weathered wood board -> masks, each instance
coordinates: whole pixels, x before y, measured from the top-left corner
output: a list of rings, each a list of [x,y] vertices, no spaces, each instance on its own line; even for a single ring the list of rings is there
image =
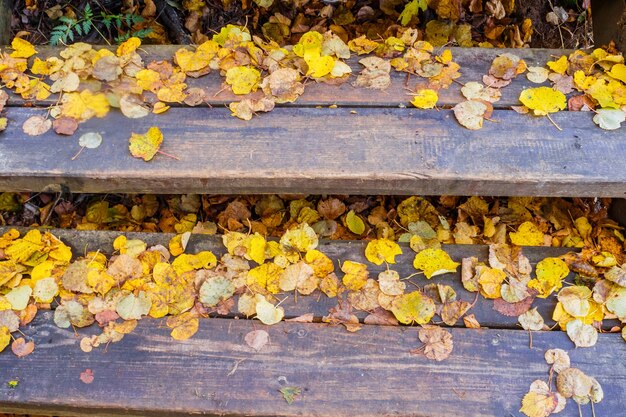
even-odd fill
[[[391,70],[392,84],[383,91],[352,87],[356,75],[365,67],[358,63],[360,58],[354,54],[347,62],[353,70],[353,75],[349,81],[338,86],[307,80],[304,94],[295,102],[283,105],[289,107],[304,107],[333,105],[359,107],[387,107],[410,106],[411,92],[419,84],[423,86],[429,80],[415,75],[409,76],[405,73]],[[465,100],[460,91],[462,85],[468,81],[482,82],[483,75],[487,73],[494,58],[503,53],[512,53],[525,60],[528,66],[545,66],[547,61],[557,59],[562,55],[567,55],[573,51],[554,49],[509,49],[467,48],[450,48],[453,54],[454,61],[460,65],[461,77],[447,89],[440,90],[438,106],[453,106],[459,102]],[[208,94],[207,104],[218,107],[240,100],[242,96],[234,95],[224,83],[224,79],[216,70],[199,78],[188,77],[186,81],[189,87],[197,87],[205,89]],[[507,108],[512,105],[520,105],[518,98],[522,89],[537,86],[529,81],[522,75],[513,80],[510,85],[502,89],[502,99],[494,104],[495,108]],[[171,61],[175,53],[182,46],[178,45],[164,45],[154,46],[146,45],[141,47],[140,53],[146,65],[153,61],[166,60]],[[37,45],[38,57],[57,56],[61,48]],[[24,100],[18,95],[14,95],[7,105],[14,106],[24,106]],[[57,98],[52,96],[48,99],[37,104],[41,105],[55,104]],[[445,48],[437,48],[434,53],[440,53]],[[251,97],[262,97],[261,91]],[[106,46],[95,46],[99,48]]]
[[[472,303],[477,301],[467,314],[473,314],[483,327],[521,329],[516,317],[505,316],[493,309],[493,301],[466,290],[462,284],[459,266],[457,273],[444,274],[429,280],[422,275],[413,276],[407,283],[407,291],[411,291],[429,284],[441,284],[453,287],[459,299]],[[81,231],[57,229],[51,232],[71,246],[75,255],[98,250],[102,253],[109,254],[113,252],[112,242],[121,233],[115,232],[91,231]],[[371,279],[376,279],[379,273],[386,269],[385,265],[377,266],[368,262],[364,255],[367,242],[361,241],[334,241],[322,240],[318,248],[335,262],[335,269],[341,277],[339,262],[350,260],[367,264]],[[317,291],[311,295],[295,297],[287,293],[279,295],[281,305],[285,310],[285,317],[291,318],[312,312],[317,321],[329,314],[329,309],[337,306],[337,299],[328,297]],[[220,237],[203,235],[191,235],[186,253],[196,253],[203,250],[212,251],[218,258],[226,252]],[[488,247],[483,245],[444,245],[444,248],[454,261],[461,262],[462,258],[475,257],[482,262],[488,262]],[[401,277],[407,277],[417,272],[412,264],[415,254],[406,244],[401,244],[403,254],[396,257],[397,264],[388,266],[397,271]],[[566,253],[571,249],[544,247],[528,247],[523,249],[523,253],[528,257],[532,265],[549,256],[558,256]],[[547,325],[552,326],[556,323],[551,318],[557,299],[553,296],[545,299],[538,298],[534,300],[533,305],[544,318]],[[166,246],[173,235],[158,233],[123,233],[130,239],[139,239],[150,245],[162,244]],[[362,320],[367,316],[368,312],[356,310],[353,312]],[[240,316],[235,306],[230,317]],[[605,327],[609,328],[617,323],[608,320]],[[459,320],[455,326],[464,326],[463,321]],[[8,228],[0,228],[0,234],[4,233]],[[438,315],[432,322],[440,322]],[[569,279],[575,278],[573,272]]]
[[[557,347],[571,349],[571,343],[563,332],[536,332],[533,337],[533,348],[529,349],[528,334],[524,331],[452,329],[454,351],[444,362],[434,362],[420,355],[411,355],[409,351],[420,346],[416,328],[368,326],[356,333],[349,333],[342,328],[318,324],[282,323],[268,328],[256,321],[221,319],[202,320],[199,332],[186,342],[171,340],[168,329],[160,321],[145,319],[120,342],[85,354],[78,348],[79,338],[70,330],[58,329],[48,317],[42,317],[25,331],[38,345],[30,356],[18,359],[8,353],[0,355],[3,382],[0,386],[0,411],[105,416],[119,415],[172,416],[191,414],[234,416],[356,416],[499,417],[520,416],[521,399],[535,379],[548,380],[549,367],[544,360],[544,350]],[[572,364],[598,379],[604,388],[605,399],[594,407],[597,416],[622,415],[626,392],[626,344],[618,334],[603,334],[594,348],[570,350]],[[256,329],[264,329],[270,333],[270,344],[257,353],[244,343],[245,334]],[[286,386],[300,387],[303,393],[289,406],[277,390]],[[85,369],[93,370],[94,382],[87,385],[78,378]],[[577,406],[571,399],[561,416],[578,416]],[[11,389],[5,384],[9,380],[19,380],[18,387]],[[592,415],[588,404],[583,415]]]
[[[11,23],[13,4],[13,0],[0,0],[0,46],[5,45],[10,43],[11,39]]]
[[[60,136],[51,131],[33,138],[22,133],[21,125],[29,117],[46,111],[29,108],[12,108],[7,112],[9,127],[0,134],[0,190],[11,191],[65,190],[80,192],[213,193],[307,193],[459,195],[572,196],[622,197],[626,194],[625,127],[609,132],[599,129],[591,120],[593,114],[564,112],[551,116],[564,130],[558,131],[547,118],[518,114],[512,111],[496,111],[480,131],[471,131],[459,126],[451,110],[431,111],[414,109],[322,108],[280,108],[247,122],[236,119],[225,108],[172,108],[168,113],[131,120],[114,111],[105,119],[93,119],[81,125],[74,137]],[[148,163],[130,156],[127,143],[131,132],[145,132],[151,126],[159,126],[164,134],[163,151],[181,158],[177,160],[159,154]],[[80,150],[76,138],[89,131],[101,132],[105,142],[96,150],[84,150],[76,160],[70,160]]]

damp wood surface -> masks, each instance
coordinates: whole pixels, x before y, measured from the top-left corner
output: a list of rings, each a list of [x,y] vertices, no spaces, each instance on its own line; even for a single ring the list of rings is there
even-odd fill
[[[429,80],[419,76],[391,70],[392,84],[386,89],[381,91],[351,86],[355,76],[365,67],[357,62],[366,56],[353,55],[346,61],[353,71],[350,80],[340,85],[328,84],[311,80],[307,81],[304,94],[295,102],[283,105],[289,107],[302,107],[334,105],[352,107],[387,107],[410,106],[411,94],[419,84],[423,89]],[[466,48],[454,47],[452,48],[435,48],[434,53],[439,54],[445,49],[452,50],[453,61],[459,64],[461,77],[448,88],[439,90],[438,106],[449,107],[465,100],[460,91],[463,84],[471,81],[482,82],[482,78],[488,71],[494,58],[503,53],[511,53],[525,60],[528,66],[545,66],[546,62],[557,59],[573,51],[562,49],[530,49]],[[243,98],[232,93],[219,72],[214,70],[207,75],[197,78],[187,77],[186,84],[190,87],[203,88],[209,97],[207,103],[213,106],[223,106]],[[507,108],[513,105],[520,105],[518,98],[523,89],[538,86],[530,82],[523,74],[513,80],[509,86],[501,89],[502,97],[493,107],[498,108]],[[145,64],[160,60],[172,61],[175,53],[179,48],[192,48],[188,46],[174,45],[161,45],[157,46],[145,45],[138,50]],[[36,46],[40,60],[50,56],[57,56],[63,48],[47,46]],[[13,94],[8,106],[24,106],[24,100],[18,95]],[[52,96],[38,105],[48,105],[56,103],[56,96]],[[257,95],[251,93],[250,97],[263,97],[260,91]],[[96,46],[95,49],[112,47]]]
[[[229,416],[402,416],[439,417],[454,415],[467,417],[518,416],[522,397],[536,378],[547,381],[549,368],[544,359],[545,350],[558,347],[570,349],[571,343],[564,332],[538,332],[533,335],[533,349],[529,348],[528,334],[524,331],[496,329],[451,329],[454,347],[449,359],[437,362],[409,352],[420,346],[416,328],[375,326],[366,326],[357,333],[349,333],[344,328],[312,323],[306,324],[285,322],[269,327],[252,320],[202,319],[198,333],[182,343],[172,340],[163,320],[143,319],[133,332],[117,343],[86,353],[79,349],[79,339],[71,329],[56,328],[47,312],[24,331],[38,345],[32,354],[22,359],[9,355],[0,355],[0,365],[4,379],[20,380],[14,389],[0,384],[0,409],[13,412],[46,413],[57,415],[86,414],[99,416],[112,415],[173,416],[195,414]],[[621,415],[626,388],[626,365],[622,359],[626,353],[626,345],[619,334],[601,334],[596,347],[570,350],[572,363],[602,383],[605,399],[594,407],[597,416]],[[269,333],[270,343],[257,353],[245,344],[244,337],[249,331],[263,329]],[[301,393],[290,406],[278,390],[288,386],[301,388]],[[78,376],[88,368],[94,373],[94,383],[84,384]],[[570,399],[563,416],[579,415],[576,404]],[[591,416],[589,404],[583,412]]]
[[[390,264],[389,268],[397,271],[402,278],[413,276],[406,281],[408,293],[429,284],[439,284],[451,286],[457,294],[457,298],[474,304],[466,314],[474,314],[481,326],[502,329],[521,329],[516,316],[506,316],[495,310],[493,301],[466,290],[461,281],[461,267],[454,273],[450,273],[427,279],[421,274],[417,275],[413,263],[415,254],[407,244],[400,244],[403,252],[396,257],[396,264]],[[109,255],[113,253],[113,240],[122,234],[129,239],[138,239],[146,242],[148,246],[159,245],[167,246],[169,241],[175,235],[159,233],[126,233],[103,231],[80,231],[64,229],[52,229],[52,233],[69,245],[76,257],[93,250]],[[323,317],[328,315],[331,308],[337,307],[337,298],[329,298],[317,289],[313,294],[305,296],[288,293],[278,294],[287,319],[313,313],[314,321],[321,321]],[[347,260],[364,263],[368,266],[369,278],[377,279],[378,274],[386,269],[385,265],[377,266],[367,261],[364,254],[367,241],[339,241],[321,240],[318,249],[327,255],[335,263],[335,270],[341,278],[340,264]],[[212,251],[219,259],[226,251],[220,236],[192,234],[186,249],[186,253],[195,253],[206,250]],[[442,245],[453,260],[460,263],[463,258],[475,257],[481,262],[488,263],[488,245]],[[569,252],[572,248],[532,247],[525,247],[522,252],[529,260],[534,269],[536,263],[547,257],[555,257]],[[548,326],[553,327],[556,323],[551,319],[556,303],[556,297],[550,297],[545,299],[537,298],[533,301],[532,307],[536,307]],[[353,313],[362,321],[369,313],[355,309]],[[237,303],[228,317],[246,318],[237,313]],[[604,324],[607,329],[619,323],[608,319]],[[432,321],[438,324],[443,324],[437,315]],[[459,319],[454,326],[463,327],[463,320]],[[0,235],[10,229],[9,227],[0,228]],[[573,280],[575,273],[571,274],[566,280]]]
[[[460,127],[451,110],[429,110],[390,108],[279,108],[246,122],[231,117],[229,109],[215,108],[172,108],[167,113],[131,120],[114,111],[104,119],[92,119],[82,124],[73,137],[60,136],[51,131],[43,135],[33,137],[23,134],[21,126],[29,116],[45,114],[45,109],[8,108],[9,127],[0,134],[0,188],[4,191],[59,191],[109,193],[218,193],[237,194],[256,193],[375,194],[623,197],[626,192],[626,142],[623,129],[609,132],[598,129],[589,113],[562,112],[551,116],[564,130],[559,130],[546,118],[518,114],[510,110],[496,110],[481,130],[473,131]],[[179,161],[158,153],[150,163],[131,157],[127,144],[131,132],[142,133],[157,125],[165,135],[161,151],[177,156]],[[78,137],[87,132],[99,132],[104,139],[100,148],[84,150],[76,159],[71,159],[79,150]]]

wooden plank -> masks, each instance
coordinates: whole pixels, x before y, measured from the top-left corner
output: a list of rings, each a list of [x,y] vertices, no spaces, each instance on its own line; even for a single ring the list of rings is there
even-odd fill
[[[407,284],[409,292],[429,284],[449,285],[455,290],[459,299],[472,303],[476,300],[475,304],[466,314],[474,314],[478,322],[485,327],[519,329],[517,317],[504,316],[493,309],[493,300],[489,300],[468,291],[461,284],[460,267],[457,273],[442,275],[430,280],[421,275],[412,277]],[[98,251],[110,255],[113,251],[112,243],[114,239],[122,233],[101,231],[81,231],[62,229],[55,229],[51,232],[72,247],[74,254],[82,254],[88,251]],[[322,240],[318,248],[335,262],[335,270],[342,276],[339,263],[349,260],[365,263],[368,267],[371,278],[376,279],[379,273],[386,269],[385,265],[377,266],[368,262],[364,255],[367,241],[336,241]],[[328,298],[319,291],[313,294],[295,298],[293,294],[281,294],[279,297],[288,319],[312,312],[317,321],[329,313],[330,309],[337,306],[337,298]],[[218,258],[226,252],[220,236],[194,235],[190,237],[186,252],[195,253],[205,250],[212,251]],[[463,258],[476,257],[482,262],[488,262],[488,247],[484,245],[443,245],[446,251],[456,262],[461,262]],[[401,243],[403,254],[396,257],[396,264],[388,266],[397,271],[401,277],[408,277],[416,272],[412,264],[415,254],[406,244]],[[552,256],[558,256],[569,252],[570,248],[528,247],[522,250],[533,266],[542,259]],[[123,233],[130,239],[140,239],[150,246],[160,244],[167,246],[173,234],[153,233]],[[556,323],[551,319],[556,303],[556,296],[544,299],[536,298],[533,305],[544,318],[547,325],[551,327]],[[368,312],[355,310],[354,313],[362,320],[367,316]],[[607,321],[604,325],[606,329],[619,324],[614,321]],[[0,235],[10,228],[0,226]],[[229,317],[238,316],[236,308]],[[464,326],[463,321],[459,320],[455,326]],[[573,281],[574,277],[573,272],[566,280]],[[433,321],[439,323],[441,318],[436,317]]]
[[[342,328],[316,324],[282,323],[268,328],[256,321],[221,319],[202,320],[197,334],[187,341],[177,342],[168,337],[169,330],[158,320],[141,320],[137,328],[120,342],[87,354],[78,349],[79,339],[71,329],[59,329],[51,322],[49,312],[26,330],[27,337],[35,339],[36,347],[32,355],[19,359],[6,352],[0,355],[0,366],[4,379],[0,387],[0,411],[63,415],[87,414],[96,416],[115,415],[172,416],[193,414],[237,416],[378,416],[387,415],[433,417],[457,415],[467,417],[489,417],[518,416],[522,398],[534,379],[548,380],[549,367],[544,360],[544,351],[552,347],[570,350],[572,365],[597,378],[604,390],[604,400],[594,407],[598,416],[620,415],[626,393],[626,363],[620,359],[626,356],[626,345],[618,334],[602,334],[594,348],[574,349],[564,332],[534,332],[532,350],[526,331],[452,329],[454,348],[450,358],[438,363],[408,352],[420,346],[416,328],[397,328],[366,326],[358,333],[349,333]],[[270,335],[270,343],[257,354],[244,343],[245,334],[256,329],[265,329]],[[302,393],[291,406],[286,403],[277,390],[285,386],[301,387]],[[87,369],[92,369],[95,381],[87,386],[78,377]],[[579,415],[576,404],[570,399],[563,416]],[[17,388],[9,389],[4,380],[19,380]],[[583,415],[591,415],[588,404]]]
[[[622,51],[626,51],[626,30],[624,26],[626,18],[626,2],[623,0],[605,0],[603,1],[595,1],[591,2],[593,31],[594,42],[596,46],[608,45],[611,41],[615,42],[618,48]]]
[[[338,86],[308,80],[305,92],[295,103],[284,104],[289,107],[312,106],[326,106],[334,104],[342,106],[377,107],[389,107],[408,106],[411,99],[409,88],[414,89],[416,85],[426,83],[427,79],[416,76],[407,78],[407,74],[392,70],[392,85],[383,91],[352,87],[353,78],[348,82]],[[487,73],[494,58],[498,55],[506,52],[515,54],[526,60],[529,66],[544,66],[547,61],[572,52],[568,50],[548,49],[505,49],[483,48],[451,48],[455,62],[459,63],[462,76],[448,89],[439,91],[439,106],[452,106],[464,100],[460,92],[461,84],[470,81],[482,82],[482,76]],[[204,88],[208,92],[210,105],[220,107],[243,98],[233,94],[228,88],[224,88],[223,79],[217,71],[197,79],[188,77],[187,86]],[[495,104],[495,108],[507,108],[512,105],[519,105],[518,97],[522,89],[538,86],[528,81],[525,76],[519,76],[507,87],[502,89],[502,99]],[[155,60],[171,60],[179,45],[171,45],[153,46],[147,45],[141,48],[145,64]],[[61,48],[38,45],[39,57],[56,56]],[[359,57],[355,56],[347,61],[353,70],[353,74],[358,74],[364,67],[358,63]],[[23,106],[24,100],[14,94],[8,105]],[[56,104],[57,98],[55,94],[47,100],[38,104],[42,105]],[[253,97],[261,97],[261,91]]]
[[[9,126],[0,136],[0,189],[7,191],[33,191],[67,189],[78,192],[199,193],[306,193],[459,195],[621,197],[626,194],[626,177],[624,128],[610,132],[601,130],[592,122],[590,113],[562,112],[551,117],[564,129],[560,132],[544,117],[517,114],[512,111],[496,111],[481,130],[471,131],[459,126],[451,111],[424,111],[416,109],[376,109],[280,108],[246,122],[232,117],[226,108],[172,109],[165,114],[130,120],[115,112],[103,119],[93,119],[83,124],[72,138],[59,136],[51,131],[42,136],[30,137],[23,134],[21,126],[27,118],[45,110],[16,108],[8,112]],[[159,126],[165,135],[162,151],[179,156],[179,161],[158,154],[150,163],[131,157],[128,148],[130,132],[145,132],[151,126]],[[79,149],[76,138],[88,131],[100,131],[105,141],[97,150],[85,150],[75,161],[70,160]]]
[[[11,22],[13,6],[13,0],[0,0],[0,46],[9,44],[11,41]]]

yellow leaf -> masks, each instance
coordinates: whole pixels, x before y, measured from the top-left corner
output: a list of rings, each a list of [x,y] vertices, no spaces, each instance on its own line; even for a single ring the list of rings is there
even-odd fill
[[[12,244],[5,249],[5,255],[11,260],[18,263],[24,263],[34,254],[43,248],[43,244],[41,232],[35,229],[36,230],[30,230],[23,238],[15,240]]]
[[[569,274],[569,268],[565,262],[558,258],[549,258],[544,259],[537,264],[536,269],[536,278],[531,280],[527,285],[530,288],[537,290],[539,298],[546,298],[553,292],[561,288],[563,279]]]
[[[367,266],[364,264],[347,260],[342,264],[341,269],[345,274],[342,280],[347,289],[353,291],[357,291],[361,289],[366,284],[368,276]]]
[[[547,62],[547,66],[553,71],[559,74],[565,74],[568,68],[568,61],[567,57],[564,55],[557,60],[555,61],[549,61]]]
[[[8,327],[4,326],[0,326],[0,352],[2,352],[10,343],[12,339],[9,331]]]
[[[546,390],[545,392],[537,392],[533,391],[526,393],[522,400],[522,406],[519,411],[530,417],[545,417],[549,416],[559,403],[555,394]]]
[[[177,257],[171,264],[177,274],[180,275],[186,272],[199,269],[210,269],[216,266],[217,260],[214,254],[209,251],[202,251],[194,255],[190,254],[183,254]]]
[[[348,46],[351,51],[357,53],[357,55],[369,54],[379,47],[381,45],[377,42],[369,39],[367,39],[365,35],[360,36],[360,37],[353,39],[348,42]]]
[[[610,76],[624,83],[626,83],[626,65],[622,64],[615,64],[608,73]]]
[[[293,48],[293,52],[298,56],[306,59],[307,56],[320,56],[322,52],[323,36],[321,33],[314,31],[309,31],[303,35],[298,42]]]
[[[429,297],[422,295],[418,290],[404,295],[403,295],[393,302],[391,310],[394,315],[399,322],[405,324],[410,324],[414,323],[421,324],[427,324],[435,314],[435,304]]]
[[[329,274],[334,271],[334,265],[331,259],[323,253],[317,250],[310,250],[306,252],[305,258],[305,262],[309,264],[313,268],[315,275],[320,278],[324,278]]]
[[[544,234],[540,231],[538,229],[535,224],[529,221],[526,221],[519,226],[517,232],[510,232],[509,235],[512,244],[519,246],[542,246],[544,243]]]
[[[284,251],[287,252],[293,251],[304,252],[315,249],[318,245],[318,237],[314,230],[306,223],[302,223],[296,228],[288,230],[284,233],[280,240],[280,244]]]
[[[416,107],[422,109],[430,109],[434,108],[436,104],[438,99],[438,95],[436,91],[431,89],[424,89],[417,91],[411,103]]]
[[[158,127],[152,127],[144,134],[140,134],[132,133],[129,142],[129,149],[132,155],[137,158],[141,158],[145,161],[150,161],[158,151],[163,140],[163,135]]]
[[[33,45],[27,41],[23,39],[17,37],[13,39],[11,46],[14,51],[10,55],[11,58],[28,58],[37,53]]]
[[[447,273],[454,273],[460,264],[458,262],[454,262],[444,250],[438,249],[428,248],[416,254],[413,264],[415,268],[424,272],[425,276],[429,279],[435,276]]]
[[[267,325],[272,325],[277,323],[281,321],[284,316],[284,309],[281,307],[276,307],[272,304],[267,301],[263,295],[258,294],[255,296],[256,304],[256,317],[263,323]]]
[[[81,92],[72,92],[64,94],[61,100],[61,110],[60,114],[63,116],[71,117],[80,121],[85,121],[93,117],[97,117],[101,118],[107,115],[109,111],[109,103],[104,93],[92,93],[90,90],[86,89]]]
[[[364,233],[365,229],[365,224],[361,218],[356,214],[355,214],[354,210],[350,210],[347,214],[345,219],[348,229],[353,233],[360,235]]]
[[[134,258],[135,258],[141,253],[145,251],[147,247],[146,243],[138,239],[134,239],[128,240],[125,235],[120,235],[114,240],[113,245],[114,249],[119,251],[122,254],[126,254]]]
[[[184,253],[189,239],[191,234],[189,231],[184,233],[175,235],[169,242],[168,247],[172,256],[178,256]]]
[[[388,239],[375,239],[369,242],[365,250],[365,255],[368,261],[380,266],[383,262],[394,264],[396,255],[402,255],[402,250],[398,244]]]
[[[194,316],[192,312],[186,312],[177,316],[173,316],[169,317],[166,323],[168,327],[172,329],[171,334],[172,338],[176,340],[187,340],[197,332],[199,326],[199,322],[198,318]]]
[[[560,110],[564,110],[566,106],[566,97],[564,94],[549,87],[539,87],[522,90],[519,99],[525,106],[534,111],[534,115],[545,115],[556,112]]]
[[[267,243],[264,237],[257,233],[254,234],[247,237],[244,242],[244,247],[246,248],[246,252],[245,257],[259,264],[263,264],[266,258],[265,254],[266,248]]]
[[[280,279],[284,269],[273,263],[265,263],[248,271],[246,283],[253,291],[262,292],[266,290],[271,293],[275,294],[280,292]]]
[[[259,71],[253,68],[245,66],[237,66],[229,69],[226,73],[226,83],[232,87],[233,93],[238,95],[247,94],[258,89],[258,85],[261,78]]]
[[[324,56],[316,55],[318,56],[305,55],[305,61],[308,66],[308,70],[306,75],[310,76],[314,78],[319,78],[323,77],[327,75],[332,71],[335,66],[335,59],[331,56]]]
[[[116,53],[118,57],[129,55],[133,53],[138,49],[141,44],[141,40],[136,37],[130,37],[130,38],[118,46]]]
[[[501,285],[506,278],[506,273],[499,269],[486,267],[481,267],[478,283],[480,286],[480,292],[485,298],[494,299],[501,297]]]

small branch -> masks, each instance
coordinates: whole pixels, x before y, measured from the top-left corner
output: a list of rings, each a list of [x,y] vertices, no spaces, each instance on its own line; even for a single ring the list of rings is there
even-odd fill
[[[176,10],[165,0],[155,0],[155,4],[157,9],[157,19],[164,25],[172,39],[175,43],[188,45],[192,43],[191,38],[184,27]]]

